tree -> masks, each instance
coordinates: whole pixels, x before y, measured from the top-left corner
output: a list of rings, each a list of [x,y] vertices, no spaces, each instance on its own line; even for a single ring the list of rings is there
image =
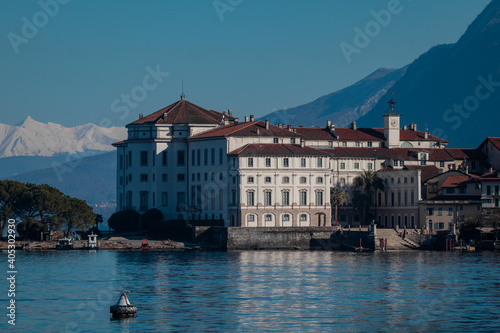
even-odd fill
[[[384,192],[385,188],[383,179],[378,176],[377,173],[371,170],[365,170],[362,174],[354,178],[353,183],[354,190],[353,204],[356,210],[360,213],[361,217],[361,221],[368,224],[369,212],[371,208],[373,201],[374,193],[379,190]]]
[[[334,207],[334,221],[338,221],[338,206],[344,205],[347,204],[348,198],[349,200],[349,196],[348,192],[338,187],[331,187],[330,190],[330,202],[332,207]]]
[[[96,217],[91,207],[87,205],[85,201],[80,199],[73,198],[68,196],[64,196],[65,203],[61,215],[65,222],[66,236],[69,237],[71,230],[75,228],[82,229],[86,229],[93,226]]]
[[[477,229],[482,227],[484,223],[483,224],[484,220],[482,215],[478,213],[479,214],[467,215],[466,215],[463,223],[461,223],[460,228],[460,238],[464,240],[468,240],[475,239],[476,235]]]
[[[164,217],[161,211],[155,208],[153,208],[144,213],[141,217],[141,229],[144,230],[149,230],[151,225],[159,223],[163,220]]]
[[[117,232],[120,233],[132,231],[137,231],[139,228],[140,214],[133,210],[127,210],[121,211],[115,213],[109,218],[108,223],[109,227],[113,229]]]

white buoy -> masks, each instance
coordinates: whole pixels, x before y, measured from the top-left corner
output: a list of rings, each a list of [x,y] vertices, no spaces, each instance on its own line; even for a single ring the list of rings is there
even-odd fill
[[[112,313],[114,319],[115,318],[123,318],[132,317],[136,316],[137,310],[137,308],[129,302],[128,298],[126,294],[131,292],[127,291],[123,291],[116,305],[110,306],[110,313]]]

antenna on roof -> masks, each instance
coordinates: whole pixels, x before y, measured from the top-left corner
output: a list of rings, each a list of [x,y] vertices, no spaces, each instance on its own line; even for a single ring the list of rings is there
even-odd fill
[[[182,80],[182,92],[180,98],[181,96],[181,100],[185,100],[184,87],[184,80]]]

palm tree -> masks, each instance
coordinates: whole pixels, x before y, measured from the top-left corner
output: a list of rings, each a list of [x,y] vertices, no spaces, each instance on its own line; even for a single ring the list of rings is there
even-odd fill
[[[338,187],[331,187],[330,190],[330,200],[331,206],[335,208],[334,215],[334,221],[338,221],[338,206],[340,206],[346,204],[349,198],[349,196],[348,192]]]
[[[367,222],[368,215],[373,201],[373,197],[377,190],[384,191],[385,189],[384,180],[378,176],[376,172],[371,170],[365,170],[362,174],[354,178],[353,182],[353,186],[355,190],[354,194],[353,203],[355,207],[360,213],[362,217],[362,221]]]

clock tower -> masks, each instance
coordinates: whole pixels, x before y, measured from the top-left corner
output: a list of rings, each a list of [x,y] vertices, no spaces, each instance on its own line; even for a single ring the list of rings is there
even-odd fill
[[[386,141],[386,147],[391,148],[400,148],[400,115],[396,113],[394,109],[394,105],[396,102],[392,99],[387,103],[390,105],[388,113],[383,115],[384,119],[384,133]]]

